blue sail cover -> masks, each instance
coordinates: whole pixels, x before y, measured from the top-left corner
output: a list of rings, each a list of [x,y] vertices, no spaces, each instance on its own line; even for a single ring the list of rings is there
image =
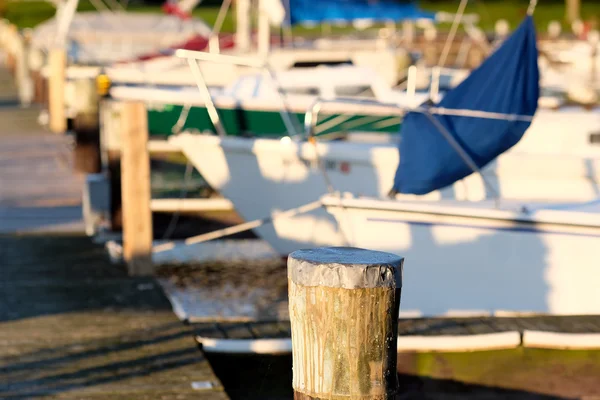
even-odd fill
[[[287,0],[288,18],[292,25],[297,24],[316,24],[324,22],[329,23],[345,23],[360,20],[369,20],[373,22],[399,21],[409,19],[434,18],[434,13],[421,11],[413,1],[391,0]]]
[[[537,108],[539,93],[539,76],[535,29],[532,19],[529,15],[514,33],[486,60],[459,85],[447,93],[437,106],[451,109],[474,110],[507,114],[533,116]],[[400,160],[393,187],[399,193],[424,194],[445,187],[469,175],[473,172],[426,115],[412,111],[406,115],[401,127]],[[522,137],[531,122],[433,114],[471,158],[480,169],[516,144]]]

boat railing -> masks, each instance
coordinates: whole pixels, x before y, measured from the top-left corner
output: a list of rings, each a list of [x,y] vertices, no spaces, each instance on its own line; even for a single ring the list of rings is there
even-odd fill
[[[253,68],[268,76],[275,87],[277,94],[282,106],[279,111],[283,122],[287,131],[292,135],[297,135],[300,130],[296,125],[285,95],[277,79],[274,71],[266,59],[251,57],[236,56],[179,49],[174,53],[178,57],[187,59],[188,63],[200,92],[206,105],[209,116],[219,136],[225,136],[226,133],[213,98],[200,67],[199,62],[206,62],[239,66]]]
[[[393,103],[384,103],[379,101],[367,99],[353,99],[347,98],[345,99],[338,99],[332,100],[318,99],[310,106],[305,115],[304,122],[304,135],[307,140],[313,141],[315,137],[319,114],[323,112],[338,113],[342,110],[344,114],[365,115],[372,117],[402,117],[406,112],[405,108]]]
[[[407,78],[403,85],[396,86],[401,89],[405,89],[410,98],[415,98],[419,85],[419,78],[424,76],[428,80],[429,88],[429,95],[431,99],[438,100],[439,98],[440,84],[440,79],[442,75],[452,76],[458,73],[458,71],[454,69],[435,66],[428,69],[420,69],[415,65],[411,65],[407,71]]]
[[[414,107],[414,108],[388,103],[382,103],[370,100],[363,100],[345,99],[332,101],[322,100],[317,100],[308,110],[305,117],[305,134],[308,141],[312,143],[316,143],[316,138],[314,133],[318,115],[323,109],[324,104],[330,106],[337,104],[342,104],[348,108],[355,108],[364,114],[385,116],[383,115],[393,115],[402,116],[409,112],[416,112],[423,113],[438,130],[452,148],[472,171],[480,175],[483,181],[486,186],[494,196],[497,202],[499,198],[498,192],[488,179],[482,174],[480,169],[475,162],[462,146],[451,134],[432,114],[461,115],[463,110],[449,110],[441,108],[431,107]],[[324,175],[329,187],[332,187],[326,170],[322,167],[322,172]],[[492,113],[479,112],[479,116],[486,115],[492,115]],[[472,116],[477,116],[478,112],[474,111]],[[496,119],[502,117],[494,116]]]
[[[395,119],[388,121],[381,121],[390,125],[398,123],[397,119],[405,114],[406,110],[394,103],[380,101],[362,98],[357,99],[347,98],[339,98],[332,100],[318,98],[306,112],[304,120],[304,127],[298,126],[297,119],[293,114],[287,100],[286,95],[278,81],[275,72],[266,59],[255,57],[247,57],[195,51],[180,49],[174,54],[178,57],[187,59],[189,65],[208,112],[209,117],[219,136],[225,136],[226,132],[213,98],[200,67],[199,62],[206,62],[241,66],[261,70],[271,81],[275,86],[277,94],[282,106],[279,111],[286,130],[289,136],[298,136],[303,134],[304,138],[310,138],[325,132],[330,132],[336,127],[348,122],[352,116],[364,116],[365,121],[352,121],[352,126],[359,126],[368,119],[379,117],[383,119]],[[326,127],[320,127],[321,132],[317,132],[317,124],[321,112],[332,114],[341,114],[337,117],[325,122]],[[412,68],[409,91],[415,94],[416,86],[416,67]]]

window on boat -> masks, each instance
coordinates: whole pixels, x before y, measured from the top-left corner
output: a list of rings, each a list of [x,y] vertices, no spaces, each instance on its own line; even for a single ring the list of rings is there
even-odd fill
[[[318,88],[310,87],[287,87],[289,88],[284,88],[283,91],[287,94],[292,94],[307,95],[318,96],[320,93]]]
[[[322,60],[320,61],[298,61],[293,64],[292,68],[313,68],[319,66],[328,66],[349,65],[353,65],[353,62],[351,60],[337,61],[328,61]]]
[[[374,98],[376,97],[372,87],[368,86],[341,86],[335,88],[335,92],[337,96],[342,97],[361,97]]]

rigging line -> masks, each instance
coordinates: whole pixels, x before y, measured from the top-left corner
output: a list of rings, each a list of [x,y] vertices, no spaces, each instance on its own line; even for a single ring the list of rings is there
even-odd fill
[[[430,113],[425,112],[423,113],[438,130],[450,145],[463,160],[472,171],[480,175],[485,185],[493,195],[495,199],[496,207],[499,205],[499,194],[497,191],[485,177],[475,162],[444,126]]]
[[[348,221],[348,213],[345,212],[346,209],[343,205],[340,192],[336,192],[333,186],[333,184],[327,172],[326,166],[321,159],[319,155],[319,151],[317,143],[317,139],[314,135],[314,132],[309,132],[308,142],[312,144],[315,152],[315,160],[320,171],[322,175],[330,195],[335,196],[339,203],[344,218]],[[352,245],[353,241],[349,240],[349,236],[345,230],[340,226],[340,231],[344,241],[347,246]],[[321,108],[319,107],[314,116],[314,121],[310,121],[316,125],[318,121],[318,112]],[[354,230],[351,228],[352,232]],[[343,115],[339,116],[342,117]]]
[[[182,181],[182,186],[179,195],[178,201],[181,204],[186,197],[188,193],[193,170],[193,165],[188,159],[186,162],[186,167]],[[169,239],[174,233],[180,218],[181,212],[181,207],[179,207],[172,216],[166,229],[161,239]],[[187,120],[191,107],[190,103],[184,105],[177,122],[172,128],[172,133],[176,134],[180,133]]]
[[[220,8],[212,30],[210,34],[209,41],[214,37],[217,37],[217,43],[218,41],[218,36],[220,33],[223,24],[227,15],[232,2],[232,0],[224,0]]]
[[[440,107],[432,107],[428,109],[421,107],[416,107],[416,108],[406,110],[408,111],[421,112],[441,115],[469,117],[489,119],[493,119],[511,121],[531,122],[534,117],[529,115],[514,114],[510,114],[493,112],[476,110],[462,109],[455,109]]]
[[[186,103],[182,108],[180,115],[177,121],[173,126],[171,130],[173,134],[177,134],[180,133],[184,126],[187,121],[192,105],[190,103]]]
[[[280,110],[280,114],[283,122],[290,136],[297,136],[302,130],[297,125],[297,121],[295,117],[292,117],[291,107],[288,101],[287,96],[280,84],[276,74],[272,67],[266,59],[262,67],[262,75],[268,77],[270,82],[276,90],[279,99],[282,105],[283,110]]]
[[[111,11],[125,11],[125,9],[121,3],[117,0],[104,0],[107,5],[110,6]]]
[[[326,166],[321,159],[319,155],[316,137],[311,135],[309,141],[313,146],[315,153],[315,160],[327,186],[327,190],[331,196],[336,198],[339,202],[338,205],[342,211],[341,216],[347,220],[345,221],[349,221],[350,226],[352,223],[346,211],[346,207],[344,207],[341,196],[342,196],[341,192],[336,192],[333,186],[333,184],[327,172]],[[349,235],[343,227],[340,227],[340,231],[346,246],[351,246],[353,243],[353,239],[351,242]],[[354,230],[351,226],[350,229],[353,233]]]
[[[445,65],[450,49],[450,47],[453,42],[460,23],[466,7],[468,0],[461,0],[457,13],[454,20],[450,31],[438,63],[438,66],[441,67]]]
[[[278,213],[275,213],[267,217],[246,222],[233,226],[192,237],[189,238],[184,241],[184,245],[188,245],[201,243],[253,229],[274,221],[280,218],[288,218],[297,215],[307,213],[322,207],[323,206],[321,198],[319,200],[291,209],[286,210]],[[170,250],[175,248],[175,242],[170,242],[154,246],[152,252],[157,253]]]
[[[334,194],[335,192],[333,185],[326,170],[325,165],[322,161],[320,156],[318,147],[316,137],[312,136],[309,141],[313,146],[315,153],[315,161],[325,181],[327,187],[327,191],[331,194]]]
[[[214,103],[212,95],[202,72],[198,61],[188,57],[188,63],[194,77],[198,89],[203,97],[204,102],[211,121],[217,133],[220,137],[226,136],[226,132],[223,126],[217,109]]]
[[[182,181],[182,187],[178,198],[180,205],[184,200],[188,193],[188,190],[193,170],[193,164],[188,160],[186,164],[186,169]],[[177,208],[170,221],[161,239],[169,239],[174,233],[180,218],[181,212],[181,208]]]
[[[538,0],[530,0],[529,5],[527,11],[527,15],[532,16],[534,12],[537,5]]]
[[[427,112],[433,114],[489,119],[530,122],[535,118],[531,115],[512,114],[488,111],[465,109],[459,109],[440,107],[428,107],[418,106],[416,107],[404,106],[400,104],[382,103],[373,101],[331,101],[319,100],[318,105],[313,112],[320,112],[322,105],[325,104],[329,105],[334,104],[347,104],[356,106],[361,108],[351,108],[350,111],[357,110],[356,114],[362,113],[371,115],[394,116],[403,116],[407,113],[412,112],[418,112],[422,113]],[[309,111],[307,113],[308,118],[305,118],[305,125],[314,125],[312,120],[314,118]]]
[[[113,11],[109,9],[106,4],[105,4],[100,0],[90,0],[90,2],[96,10],[97,11],[99,12],[104,11],[108,11],[112,12]]]

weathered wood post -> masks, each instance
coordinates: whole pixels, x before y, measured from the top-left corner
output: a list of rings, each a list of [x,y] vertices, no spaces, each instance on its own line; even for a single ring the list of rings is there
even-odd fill
[[[122,104],[121,129],[121,192],[123,227],[123,254],[130,275],[148,275],[153,273],[153,267],[151,257],[153,235],[152,222],[152,215],[150,207],[150,164],[147,146],[148,138],[148,130],[146,106],[140,102],[126,102]]]
[[[42,72],[45,62],[45,57],[42,49],[32,48],[29,55],[29,64],[31,71],[31,78],[33,82],[34,88],[33,87],[34,94],[33,103],[46,105],[48,97],[48,87],[46,79],[43,75]]]
[[[580,12],[581,4],[580,0],[565,0],[566,6],[566,20],[571,23],[580,18]]]
[[[0,50],[6,51],[7,35],[9,27],[10,24],[8,20],[5,19],[0,19]],[[4,57],[4,62],[6,62],[5,58]],[[0,17],[1,18],[1,14]]]
[[[79,79],[74,83],[75,89],[75,97],[78,101],[77,113],[73,118],[72,128],[75,138],[74,161],[74,170],[86,173],[99,173],[101,170],[99,130],[99,113],[98,106],[100,98],[97,85],[95,79]]]
[[[67,129],[67,123],[65,111],[65,91],[66,77],[67,57],[65,48],[58,47],[50,50],[48,58],[49,69],[48,86],[49,91],[48,96],[49,124],[50,130],[54,133],[64,133]]]
[[[369,400],[386,400],[394,398],[397,388],[397,376],[396,372],[397,354],[398,316],[401,292],[403,258],[393,254],[346,247],[327,247],[293,252],[288,259],[289,304],[292,333],[293,377],[294,400],[344,399]]]
[[[18,35],[18,29],[15,24],[10,24],[7,30],[5,39],[6,43],[5,42],[6,48],[6,67],[13,76],[15,72],[15,64],[16,66],[15,56],[14,52],[16,39]]]
[[[23,35],[19,35],[19,40],[17,44],[16,61],[16,79],[18,88],[19,98],[21,106],[29,107],[33,100],[33,84],[29,62],[29,57],[31,45],[32,31],[30,28],[23,30]]]

